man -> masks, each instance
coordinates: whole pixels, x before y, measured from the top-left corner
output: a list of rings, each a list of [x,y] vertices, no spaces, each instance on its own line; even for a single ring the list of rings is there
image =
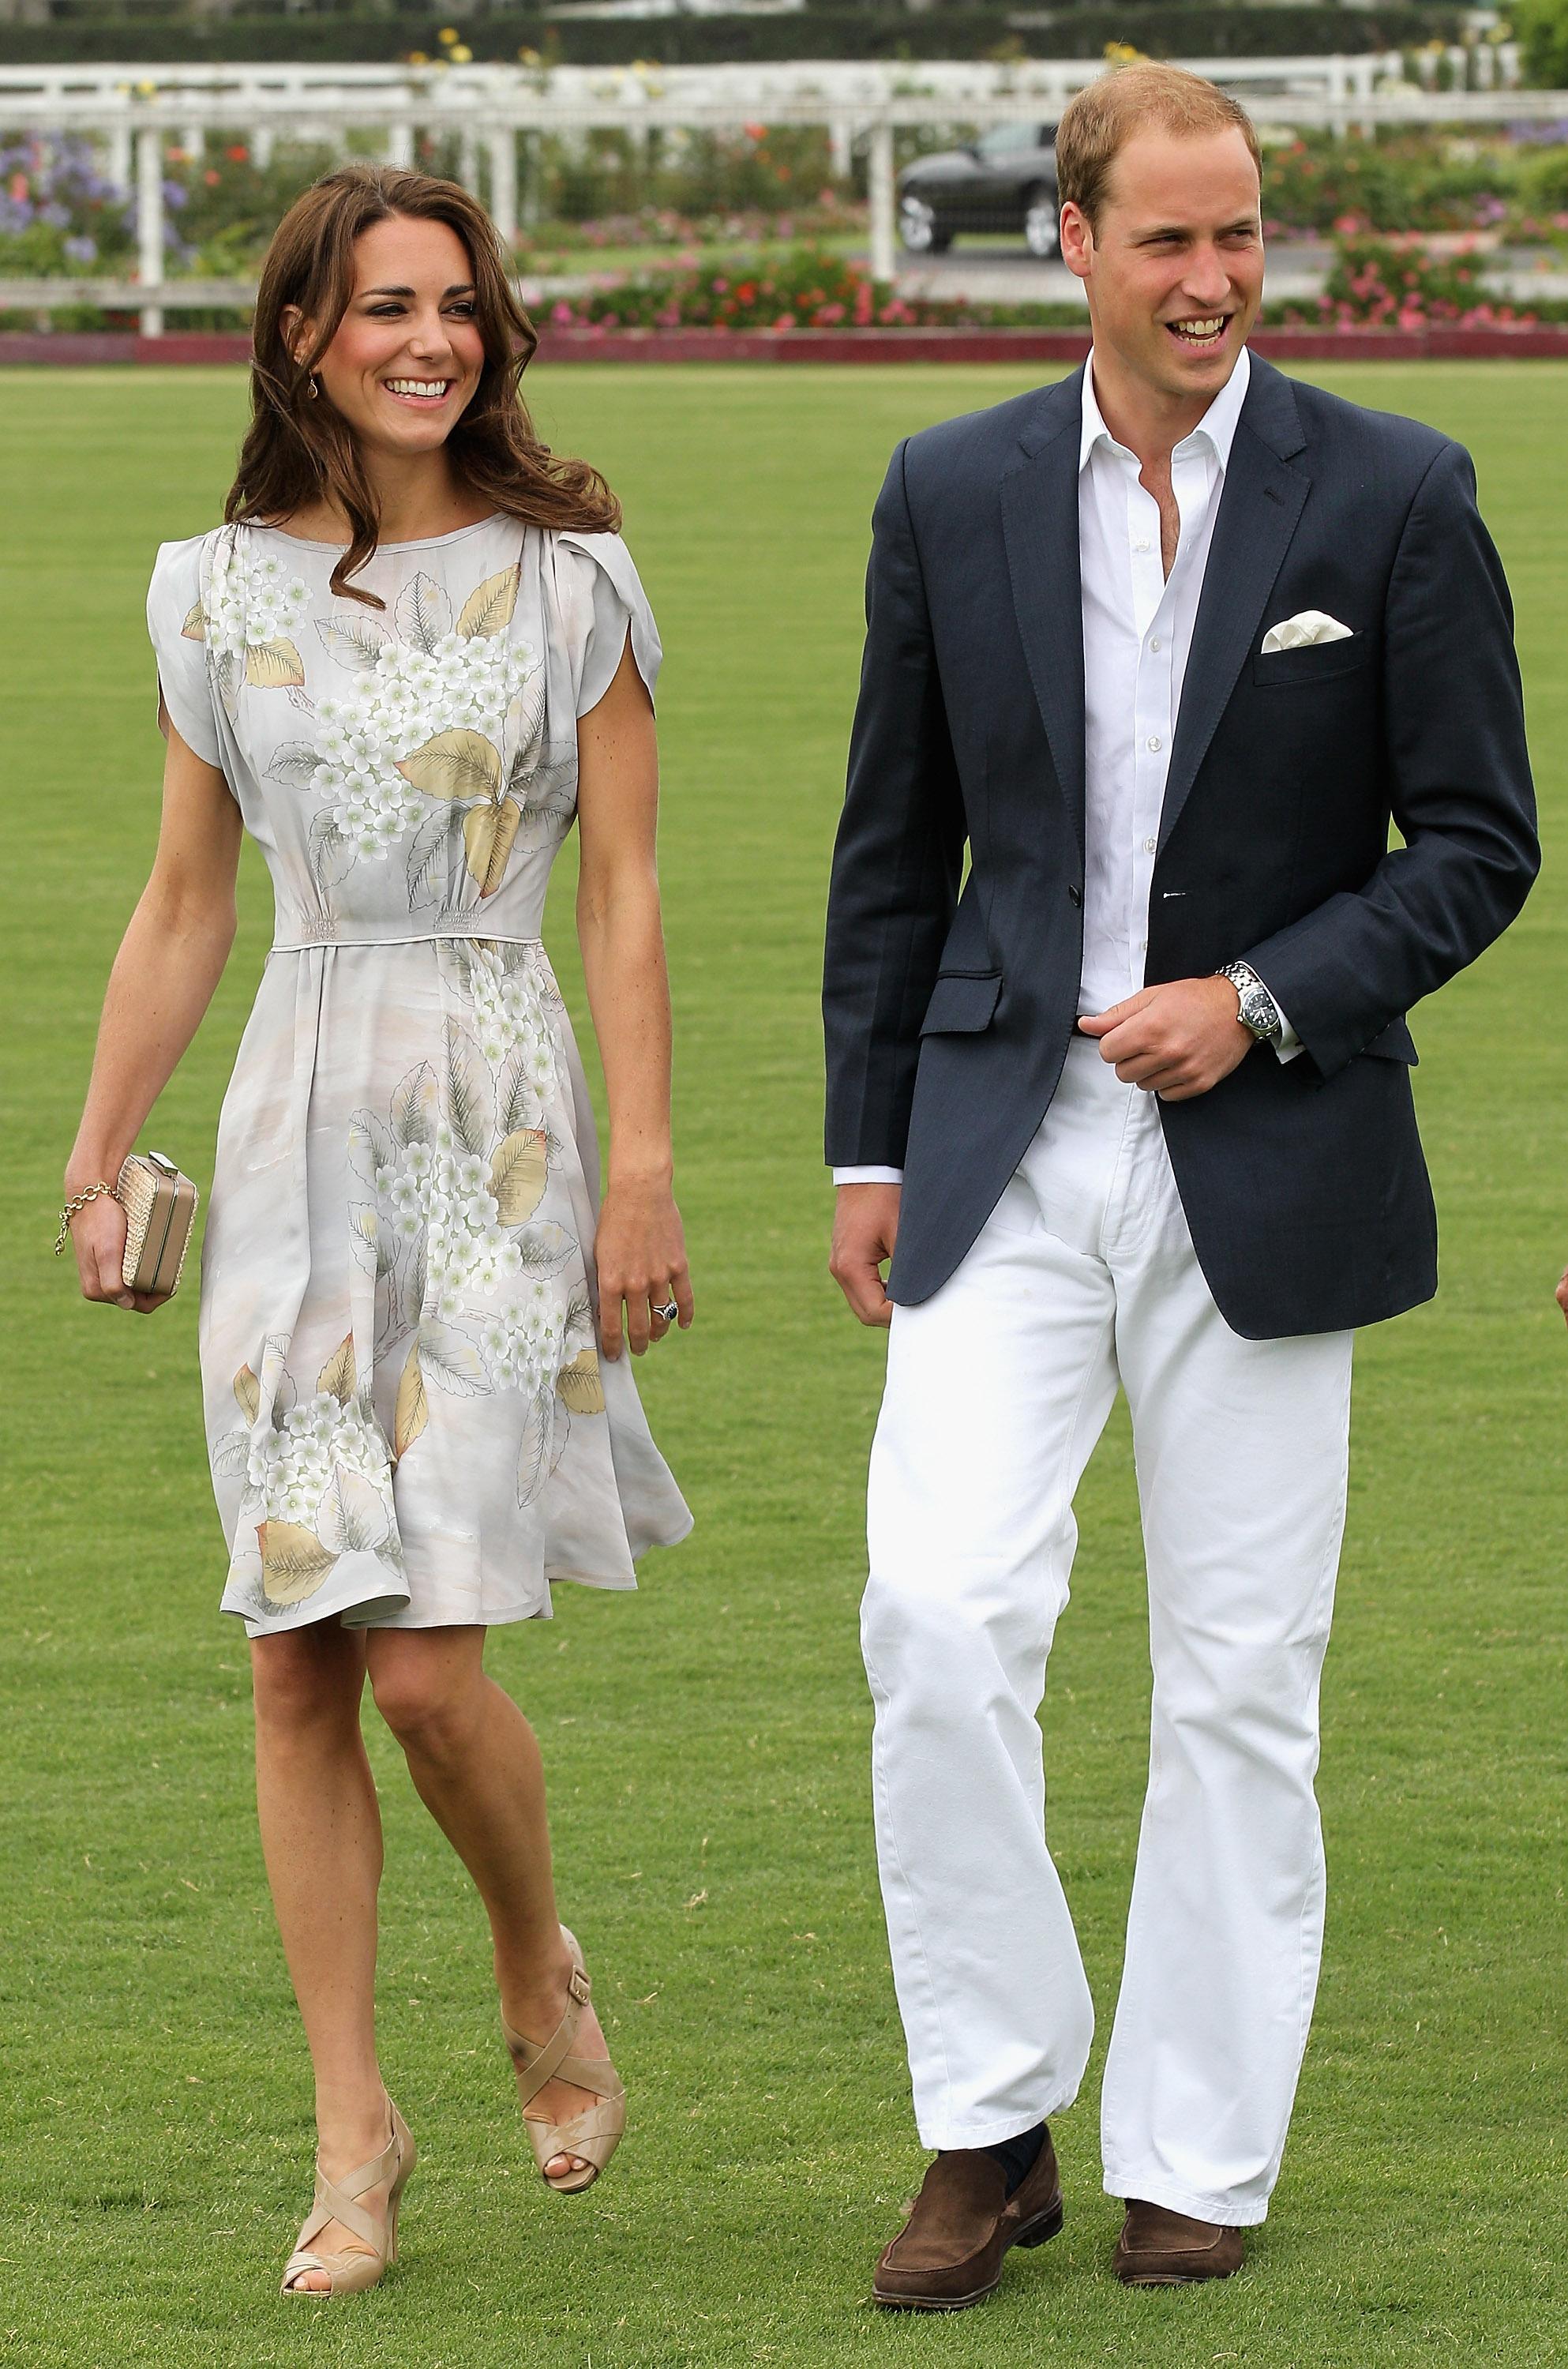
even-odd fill
[[[864,1322],[891,1324],[887,1390],[871,1459],[864,1649],[876,1711],[873,1771],[881,1879],[921,2139],[938,2151],[909,2221],[876,2265],[882,2303],[955,2309],[991,2291],[1008,2248],[1054,2235],[1062,2205],[1047,2118],[1073,2100],[1091,2045],[1092,2004],[1046,1835],[1037,1707],[1075,1544],[1071,1496],[1120,1384],[1132,1413],[1149,1583],[1154,1682],[1150,1773],[1102,2111],[1105,2187],[1127,2205],[1114,2266],[1131,2283],[1182,2283],[1231,2272],[1276,2180],[1320,1963],[1324,1876],[1315,1794],[1318,1692],[1345,1502],[1352,1330],[1423,1302],[1436,1288],[1436,1221],[1413,1116],[1406,1011],[1478,956],[1518,910],[1539,863],[1508,597],[1463,451],[1436,432],[1294,383],[1244,350],[1263,285],[1258,143],[1242,109],[1196,76],[1150,63],[1104,78],[1070,102],[1058,133],[1063,254],[1090,297],[1093,363],[1066,382],[912,437],[896,453],[876,510],[864,666],[831,887],[827,950],[828,1150],[840,1187],[831,1269]]]

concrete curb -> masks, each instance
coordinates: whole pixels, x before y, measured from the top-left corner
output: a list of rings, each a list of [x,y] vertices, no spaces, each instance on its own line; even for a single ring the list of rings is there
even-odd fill
[[[1080,361],[1089,350],[1088,331],[1017,328],[884,328],[727,332],[708,329],[620,330],[545,327],[538,358],[550,363],[957,363]],[[1568,325],[1528,327],[1431,328],[1417,330],[1278,328],[1258,331],[1251,341],[1255,350],[1276,361],[1568,358]],[[0,364],[203,364],[247,362],[249,338],[237,332],[185,332],[146,339],[132,332],[0,332]]]

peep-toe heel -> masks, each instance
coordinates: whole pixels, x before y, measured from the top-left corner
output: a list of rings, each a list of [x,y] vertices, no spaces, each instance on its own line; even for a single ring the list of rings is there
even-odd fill
[[[317,2299],[367,2290],[380,2282],[389,2263],[396,2260],[398,2219],[402,2196],[418,2157],[413,2137],[393,2102],[387,2099],[392,2134],[383,2153],[337,2182],[324,2173],[317,2155],[313,2207],[284,2272],[280,2293],[287,2296]],[[334,2221],[362,2240],[362,2247],[326,2252],[315,2250],[313,2242]],[[391,2181],[384,2214],[379,2217],[360,2201],[369,2191]],[[323,2272],[330,2282],[326,2288],[306,2287],[298,2283],[305,2272]]]
[[[569,2053],[591,1987],[579,1946],[570,1930],[561,1928],[573,1960],[567,2007],[553,2035],[539,2044],[515,2031],[502,2015],[502,2031],[519,2075],[521,2108],[541,2176],[556,2193],[577,2193],[591,2185],[606,2168],[626,2128],[626,2092],[609,2057],[585,2059]],[[594,2103],[566,2123],[553,2123],[528,2113],[529,2103],[555,2078],[594,2094]],[[552,2179],[545,2167],[560,2154],[582,2158],[581,2166]]]

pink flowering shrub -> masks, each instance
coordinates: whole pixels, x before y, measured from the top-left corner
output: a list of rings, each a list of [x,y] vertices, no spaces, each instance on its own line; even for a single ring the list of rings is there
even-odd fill
[[[1284,323],[1335,327],[1368,326],[1409,330],[1430,326],[1528,326],[1562,307],[1538,305],[1527,310],[1486,296],[1480,257],[1469,243],[1437,257],[1417,241],[1354,233],[1335,239],[1336,258],[1322,292],[1315,300],[1292,300],[1269,310],[1269,318]]]
[[[951,305],[903,300],[887,283],[874,281],[863,266],[834,254],[803,246],[748,262],[635,275],[550,306],[549,320],[556,327],[646,328],[697,327],[727,331],[842,326],[908,326],[953,322],[963,315]]]

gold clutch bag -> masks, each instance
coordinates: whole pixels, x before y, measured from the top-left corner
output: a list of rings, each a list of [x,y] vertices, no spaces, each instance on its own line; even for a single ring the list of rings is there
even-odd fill
[[[198,1205],[197,1188],[166,1156],[153,1152],[128,1156],[120,1172],[116,1194],[126,1212],[127,1232],[122,1272],[126,1289],[164,1298],[172,1296],[178,1284]]]

